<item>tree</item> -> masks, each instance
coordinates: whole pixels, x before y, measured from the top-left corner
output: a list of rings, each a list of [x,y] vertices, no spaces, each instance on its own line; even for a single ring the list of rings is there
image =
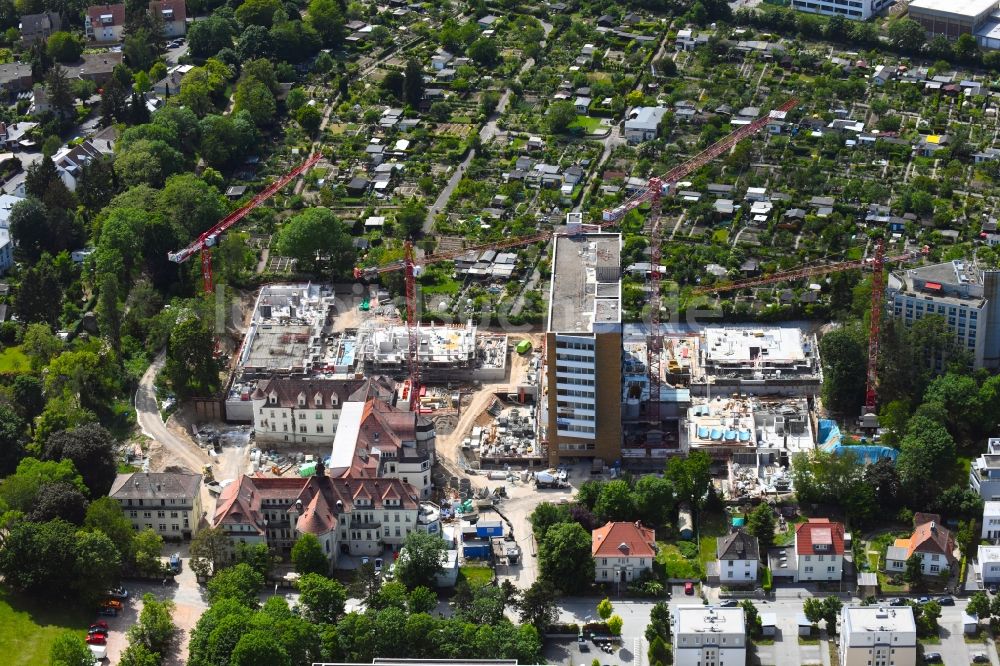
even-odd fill
[[[99,531],[108,537],[116,547],[122,563],[127,565],[134,562],[135,554],[135,546],[134,542],[136,534],[130,520],[125,516],[119,502],[109,497],[105,496],[97,498],[88,505],[83,524],[85,529]]]
[[[163,654],[169,647],[177,632],[177,627],[173,622],[171,616],[174,605],[171,600],[159,601],[152,593],[145,593],[142,598],[142,609],[139,614],[138,622],[129,628],[127,633],[130,643],[140,643],[153,652]]]
[[[84,48],[83,42],[81,38],[71,33],[63,31],[59,31],[51,34],[48,38],[46,48],[48,55],[54,60],[60,63],[67,64],[75,63],[79,60]]]
[[[809,622],[815,625],[824,618],[824,608],[823,601],[817,597],[808,597],[803,603],[803,612]]]
[[[286,650],[278,641],[269,630],[259,629],[242,635],[233,650],[232,655],[228,663],[232,666],[291,666],[291,661]]]
[[[140,574],[148,576],[158,575],[164,570],[164,566],[160,559],[160,555],[163,549],[164,542],[162,537],[151,528],[147,528],[134,535],[133,542],[135,570]],[[192,569],[196,571],[192,558]]]
[[[835,596],[829,596],[822,600],[822,618],[826,621],[827,631],[832,634],[836,632],[837,624],[837,620],[843,605],[840,599]]]
[[[656,526],[664,525],[673,510],[675,504],[673,487],[669,480],[653,475],[644,475],[637,480],[632,490],[633,502],[637,516],[645,525]]]
[[[339,271],[346,271],[353,262],[353,250],[350,237],[345,227],[329,209],[317,207],[307,209],[291,218],[279,231],[276,243],[276,249],[280,254],[294,258],[299,261],[300,266],[307,269],[316,269],[320,257],[329,257],[332,267]]]
[[[308,12],[307,19],[309,23],[319,36],[324,46],[330,48],[335,48],[341,46],[344,35],[344,17],[339,4],[334,0],[311,0],[308,5]]]
[[[981,621],[990,619],[991,613],[991,601],[989,596],[983,591],[977,591],[970,596],[967,606],[967,613],[974,615]]]
[[[905,561],[905,567],[903,577],[905,581],[915,588],[920,588],[923,582],[922,559],[919,554],[915,553]]]
[[[608,630],[612,636],[620,636],[621,634],[624,623],[622,617],[616,614],[607,619]]]
[[[139,74],[143,74],[150,69],[156,61],[159,51],[158,38],[145,27],[141,27],[133,30],[129,30],[124,39],[122,49],[125,61],[131,69]]]
[[[51,482],[41,486],[35,496],[35,500],[26,516],[30,520],[36,522],[47,522],[51,520],[60,519],[76,525],[81,525],[84,519],[87,503],[87,499],[81,491],[68,482]]]
[[[354,579],[351,584],[350,591],[351,595],[363,599],[367,607],[374,607],[376,602],[383,579],[376,573],[372,562],[364,563],[356,570]],[[397,571],[399,564],[397,560]]]
[[[236,11],[236,18],[242,26],[256,25],[270,28],[274,22],[274,14],[282,9],[281,4],[278,0],[247,0],[238,7]]]
[[[762,622],[757,608],[750,599],[746,599],[739,603],[744,612],[745,624],[745,630],[748,636],[755,637],[759,636],[761,632]]]
[[[864,482],[873,490],[876,501],[880,507],[891,510],[901,505],[899,476],[894,460],[884,458],[866,467],[864,473]]]
[[[423,99],[424,89],[423,72],[420,64],[414,57],[407,60],[404,76],[404,96],[406,103],[415,108],[419,107]]]
[[[627,481],[620,479],[615,479],[607,483],[602,487],[600,497],[595,507],[595,512],[602,521],[632,521],[635,517],[635,507],[633,501],[632,491]]]
[[[165,372],[174,390],[179,396],[212,395],[219,385],[219,365],[214,355],[213,336],[210,327],[206,321],[189,312],[180,317],[170,334],[167,346]]]
[[[656,635],[650,642],[647,654],[648,659],[651,666],[661,666],[672,663],[672,654],[669,646],[663,637]]]
[[[70,631],[64,631],[55,638],[50,649],[49,661],[52,666],[93,666],[94,658],[93,653],[78,632]]]
[[[418,586],[409,592],[407,599],[407,609],[410,614],[425,613],[431,613],[437,607],[438,601],[437,595],[429,588],[422,586]]]
[[[405,81],[405,77],[403,73],[397,70],[391,70],[386,73],[380,84],[382,88],[396,99],[401,101],[404,99]]]
[[[296,583],[297,587],[300,592],[300,602],[305,607],[309,621],[324,624],[334,624],[344,611],[347,597],[347,590],[337,581],[315,573],[305,573]]]
[[[747,521],[747,533],[757,538],[760,552],[765,553],[774,544],[775,530],[775,522],[773,510],[765,501],[754,509],[750,514]]]
[[[487,38],[479,38],[468,47],[467,54],[472,60],[485,67],[491,69],[499,63],[500,57],[499,51],[495,41]]]
[[[529,521],[532,526],[536,541],[541,542],[544,538],[549,528],[561,523],[568,523],[572,520],[570,516],[568,508],[564,505],[559,505],[549,502],[540,502],[529,516]]]
[[[603,620],[608,620],[614,611],[613,606],[609,599],[607,597],[599,602],[596,609],[599,617]]]
[[[234,111],[247,111],[257,127],[268,127],[274,122],[277,111],[277,105],[273,94],[264,83],[254,77],[244,77],[238,84],[234,98]]]
[[[947,482],[947,475],[942,472],[954,468],[956,451],[955,443],[945,427],[940,422],[917,413],[909,422],[906,435],[900,445],[900,451],[897,461],[897,467],[902,485],[906,494],[919,502],[927,500],[943,489]]]
[[[11,207],[9,221],[11,234],[18,244],[19,252],[26,256],[32,262],[37,260],[48,246],[50,240],[48,236],[48,210],[39,198],[29,197],[18,202]]]
[[[158,140],[141,140],[130,144],[120,150],[114,164],[115,174],[122,183],[130,186],[145,184],[155,188],[161,187],[169,176],[182,170],[184,163],[183,156],[166,142]]]
[[[329,572],[330,564],[317,537],[306,532],[298,538],[293,546],[291,554],[292,561],[296,571],[301,574],[307,574],[311,573],[325,575]]]
[[[208,601],[213,604],[219,600],[232,599],[249,608],[256,608],[258,604],[258,594],[265,581],[263,576],[246,563],[240,563],[217,572],[207,585]]]
[[[192,539],[190,548],[191,568],[199,577],[206,577],[219,570],[229,557],[230,542],[226,532],[220,528],[207,528],[199,531]]]
[[[314,105],[310,105],[306,104],[298,108],[295,114],[296,120],[306,133],[313,137],[322,125],[322,112]]]
[[[183,231],[183,238],[194,237],[208,229],[224,216],[227,209],[225,199],[217,189],[192,173],[183,173],[171,176],[167,179],[165,187],[156,195],[156,207],[169,219],[175,220],[178,228]]]
[[[90,491],[92,497],[103,497],[109,492],[117,474],[116,448],[118,443],[105,428],[98,424],[87,424],[74,429],[55,432],[47,439],[44,450],[45,457],[50,460],[68,459],[72,462]]]
[[[941,607],[939,603],[935,601],[931,601],[920,605],[920,610],[919,615],[915,612],[918,636],[923,637],[937,636],[939,633],[939,619],[941,615]]]
[[[15,473],[7,477],[0,486],[0,498],[6,502],[8,508],[25,513],[32,511],[38,500],[39,492],[44,486],[62,482],[66,482],[72,485],[81,493],[85,492],[86,488],[71,461],[41,461],[32,457],[26,457],[18,463]]]
[[[37,372],[47,365],[51,359],[61,351],[63,347],[62,341],[52,333],[52,328],[44,323],[28,324],[22,342],[22,351],[28,356],[33,372]]]
[[[711,482],[711,459],[705,451],[693,451],[687,458],[673,457],[668,461],[665,471],[665,478],[672,483],[678,500],[690,503],[692,507],[699,507],[703,504]]]
[[[21,417],[6,405],[0,405],[0,477],[5,477],[13,473],[24,456],[25,430],[25,424]],[[14,396],[17,400],[19,380],[27,375],[21,375],[15,380],[14,389]]]
[[[577,115],[575,107],[571,101],[559,101],[550,105],[547,115],[547,120],[550,131],[554,134],[558,134],[567,130],[569,125],[575,121]]]
[[[143,643],[130,643],[122,653],[118,663],[121,666],[160,666],[161,661],[159,653],[151,652]]]
[[[591,535],[576,523],[560,523],[548,529],[539,545],[539,563],[542,579],[558,586],[566,592],[574,592],[587,588],[594,579],[595,564],[591,552]]]
[[[520,621],[534,626],[540,634],[544,634],[548,627],[558,620],[558,609],[556,605],[556,599],[559,591],[549,582],[542,580],[536,580],[531,586],[522,593],[516,603],[516,607],[519,612]]]
[[[419,199],[415,197],[410,197],[396,213],[396,222],[402,229],[406,237],[413,238],[420,234],[422,231],[423,224],[427,216],[427,206]]]
[[[57,325],[60,313],[59,306],[62,294],[62,290],[55,275],[40,265],[28,267],[22,274],[21,282],[15,296],[15,309],[22,321],[30,323],[42,322],[51,326]]]
[[[281,559],[273,555],[270,549],[266,543],[262,542],[251,544],[241,542],[236,545],[235,560],[236,563],[247,563],[262,575],[267,578],[275,563]]]
[[[74,95],[65,70],[61,66],[57,65],[49,71],[45,78],[46,91],[49,103],[56,115],[61,119],[72,118],[75,112]]]
[[[407,535],[404,544],[406,554],[405,558],[401,557],[397,560],[396,578],[410,589],[420,586],[433,587],[435,583],[435,578],[443,569],[441,562],[442,556],[446,550],[446,545],[443,539],[438,535],[415,531]]]
[[[926,33],[923,27],[917,22],[911,19],[906,18],[892,21],[889,25],[886,33],[890,44],[894,49],[903,51],[914,52],[919,51],[926,39]]]
[[[822,394],[824,405],[829,410],[842,414],[857,414],[864,400],[867,368],[867,352],[863,335],[859,327],[840,327],[825,334],[820,342],[820,347],[823,369],[823,381]]]
[[[234,33],[231,22],[217,15],[211,15],[202,20],[193,22],[186,34],[191,55],[196,58],[208,58],[214,55],[223,48],[231,47]]]

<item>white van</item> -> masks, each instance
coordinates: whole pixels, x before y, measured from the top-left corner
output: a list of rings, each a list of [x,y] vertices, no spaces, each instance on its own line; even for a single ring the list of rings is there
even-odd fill
[[[107,658],[107,647],[102,645],[89,645],[89,647],[92,652],[95,659],[95,664],[101,662]]]

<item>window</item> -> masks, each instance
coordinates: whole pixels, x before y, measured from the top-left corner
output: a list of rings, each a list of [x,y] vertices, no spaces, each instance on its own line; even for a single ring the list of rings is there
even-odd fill
[[[159,529],[162,533],[162,531],[166,531],[166,524],[162,523],[160,523],[159,525]]]

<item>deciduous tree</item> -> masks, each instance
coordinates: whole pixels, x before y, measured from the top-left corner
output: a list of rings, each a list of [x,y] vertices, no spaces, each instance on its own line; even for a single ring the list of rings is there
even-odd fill
[[[549,527],[539,545],[539,562],[542,578],[568,592],[575,592],[588,587],[594,579],[595,564],[591,552],[591,535],[576,523],[562,523]]]
[[[329,573],[330,563],[322,548],[321,544],[315,535],[305,533],[298,537],[292,549],[291,556],[296,572],[303,574],[318,574],[325,575]]]
[[[411,589],[420,586],[431,588],[435,585],[435,579],[443,570],[441,560],[446,548],[445,541],[438,535],[415,531],[407,535],[404,544],[406,551],[406,556],[397,560],[396,573],[398,579]]]
[[[306,573],[298,580],[296,584],[300,592],[300,600],[305,609],[310,620],[316,623],[327,624],[334,624],[344,611],[347,595],[346,589],[337,581],[315,573]]]

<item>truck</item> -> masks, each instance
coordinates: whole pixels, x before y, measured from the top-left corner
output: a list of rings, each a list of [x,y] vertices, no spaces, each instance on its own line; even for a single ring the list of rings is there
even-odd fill
[[[182,564],[181,559],[179,553],[175,553],[170,556],[169,565],[171,569],[175,574],[179,574],[182,568]]]
[[[563,481],[559,480],[555,475],[545,471],[541,471],[535,474],[535,482],[536,488],[564,488],[567,484]]]

